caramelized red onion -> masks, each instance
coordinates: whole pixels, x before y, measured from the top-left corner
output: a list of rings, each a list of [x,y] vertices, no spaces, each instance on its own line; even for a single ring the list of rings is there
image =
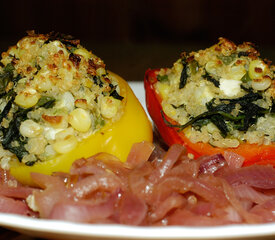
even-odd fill
[[[26,202],[26,198],[31,195],[34,189],[34,188],[23,186],[19,183],[11,176],[10,175],[8,171],[1,169],[0,170],[0,212],[5,213],[10,213],[23,215],[28,216],[37,216],[37,213],[33,212],[28,206]]]
[[[41,188],[32,189],[19,184],[12,189],[8,184],[10,178],[8,174],[1,172],[0,200],[12,206],[17,202],[20,209],[16,213],[28,215],[30,210],[23,200],[32,192],[40,219],[44,218],[91,223],[109,223],[148,226],[184,225],[191,226],[211,226],[228,224],[257,223],[263,223],[275,221],[274,213],[275,207],[275,169],[270,166],[259,166],[241,167],[244,159],[234,153],[228,152],[223,155],[204,156],[197,159],[188,158],[185,148],[180,145],[173,145],[166,151],[147,142],[143,142],[134,145],[126,163],[122,163],[115,157],[106,153],[100,153],[89,158],[75,161],[69,173],[56,173],[51,176],[47,176],[35,173],[32,174],[33,181]],[[14,194],[17,188],[19,194]]]

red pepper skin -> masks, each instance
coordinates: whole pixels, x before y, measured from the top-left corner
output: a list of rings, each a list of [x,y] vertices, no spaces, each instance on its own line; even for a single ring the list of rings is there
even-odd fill
[[[177,128],[167,126],[162,117],[161,112],[162,109],[161,104],[162,100],[160,96],[155,90],[154,85],[157,81],[157,73],[160,69],[148,69],[145,74],[144,85],[145,89],[146,103],[147,109],[153,121],[165,143],[169,146],[176,143],[184,145],[189,153],[193,154],[195,158],[204,155],[210,155],[219,153],[223,153],[226,151],[231,151],[237,153],[245,158],[244,166],[248,166],[254,164],[260,164],[265,165],[270,164],[275,167],[275,144],[265,145],[250,144],[246,143],[242,143],[236,148],[224,148],[214,147],[207,143],[193,143],[185,136],[183,132],[179,132]],[[164,117],[173,124],[178,124],[166,116]]]

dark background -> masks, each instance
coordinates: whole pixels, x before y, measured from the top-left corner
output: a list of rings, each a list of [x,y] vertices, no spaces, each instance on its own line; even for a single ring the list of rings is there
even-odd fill
[[[146,1],[122,0],[46,0],[42,1],[36,0],[23,0],[21,1],[1,1],[0,6],[1,13],[0,18],[1,23],[0,38],[0,52],[6,50],[8,46],[14,44],[26,34],[26,30],[34,29],[38,33],[46,33],[52,31],[57,31],[72,35],[80,39],[82,45],[91,50],[105,61],[107,68],[119,74],[128,80],[142,80],[146,68],[170,67],[179,56],[182,51],[198,50],[216,43],[221,35],[237,43],[248,41],[255,43],[259,48],[264,58],[268,58],[274,62],[275,50],[273,29],[275,4],[274,0],[249,1],[245,0],[211,0],[157,0]]]

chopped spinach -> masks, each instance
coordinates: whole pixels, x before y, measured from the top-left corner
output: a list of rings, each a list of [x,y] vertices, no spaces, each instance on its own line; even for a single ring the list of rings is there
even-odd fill
[[[125,98],[117,93],[116,89],[115,89],[111,91],[110,96],[111,96],[116,99],[120,100],[124,100],[122,99]]]
[[[12,103],[14,99],[14,95],[7,103],[3,110],[0,114],[0,124],[5,116],[6,117],[10,110],[12,106]]]
[[[251,104],[247,104],[243,109],[243,113],[242,113],[245,117],[242,119],[241,124],[236,128],[241,131],[247,131],[248,129],[251,125],[256,123],[258,118],[268,112],[269,112],[269,109],[265,109],[253,103],[249,103]]]
[[[37,70],[36,74],[39,73],[37,72],[41,70],[41,66],[36,62],[35,63],[35,67]]]
[[[275,100],[273,98],[272,103],[272,104],[271,108],[270,113],[275,113]]]
[[[262,96],[258,93],[250,92],[244,96],[234,99],[219,99],[219,103],[215,103],[215,99],[213,99],[207,103],[206,102],[207,111],[195,117],[190,118],[188,122],[182,125],[174,125],[167,121],[164,116],[163,112],[161,113],[163,118],[165,122],[169,127],[173,127],[177,128],[181,131],[188,126],[192,125],[191,126],[199,130],[203,126],[211,122],[219,129],[222,136],[225,137],[227,136],[232,128],[241,131],[247,131],[249,127],[256,123],[257,119],[265,114],[269,112],[275,111],[274,102],[270,109],[266,109],[259,106],[252,102],[262,98]],[[233,115],[232,112],[236,107],[237,103],[241,106],[237,115]]]
[[[229,131],[227,125],[223,116],[219,114],[211,116],[210,118],[211,122],[215,124],[218,129],[220,130],[220,134],[225,138],[227,135]]]
[[[185,88],[183,87],[186,85],[188,76],[187,71],[187,64],[185,60],[183,59],[182,58],[182,63],[183,67],[180,78],[179,89]]]
[[[189,67],[192,75],[196,74],[197,73],[199,69],[199,65],[197,61],[196,60],[192,60],[189,64]]]
[[[32,108],[27,109],[23,109],[21,108],[15,113],[14,114],[13,118],[11,121],[8,128],[0,127],[2,134],[1,142],[4,149],[6,149],[14,153],[18,158],[21,161],[24,155],[28,153],[24,146],[27,142],[27,138],[23,138],[19,130],[22,121],[23,121],[27,119],[27,114],[31,109]],[[13,146],[11,142],[16,142],[18,146]]]
[[[246,85],[242,84],[240,86],[242,90],[246,91],[247,92],[253,92],[253,89],[250,87],[244,86]]]
[[[74,53],[77,49],[78,48],[70,44],[67,44],[66,47],[70,53]]]
[[[15,147],[14,147],[10,145],[7,147],[5,148],[16,155],[19,161],[21,161],[24,156],[28,154],[28,153],[24,146],[27,142],[27,141],[23,142],[20,142],[20,145]]]
[[[118,94],[118,91],[117,93],[116,88],[117,86],[112,85],[114,84],[109,83],[109,85],[111,89],[110,96],[111,96],[116,99],[121,100],[123,100],[124,97]]]
[[[9,73],[13,75],[13,70],[15,69],[13,65],[10,63],[9,63],[5,66],[4,71],[4,72]]]
[[[167,82],[168,80],[168,75],[157,75],[157,80],[160,82]]]
[[[38,107],[42,107],[48,109],[48,108],[52,108],[54,105],[56,101],[56,99],[52,97],[46,96],[42,96],[39,100],[37,104],[35,105]]]
[[[247,71],[246,73],[241,79],[242,82],[246,83],[252,80],[251,79],[249,76],[248,72]]]
[[[101,76],[96,76],[98,75],[94,76],[93,75],[93,80],[94,84],[98,85],[99,87],[103,87],[103,82],[100,77]]]
[[[20,133],[19,129],[22,122],[26,120],[28,112],[32,110],[37,107],[41,107],[48,108],[52,107],[55,102],[55,99],[51,97],[44,96],[40,98],[40,99],[35,107],[26,109],[20,108],[14,113],[13,118],[9,123],[8,129],[2,126],[0,126],[1,137],[0,141],[4,149],[6,149],[13,153],[18,157],[19,161],[21,161],[24,156],[28,154],[28,151],[26,150],[24,145],[27,143],[28,138],[24,138]],[[3,110],[0,114],[0,124],[2,121],[7,115],[10,112],[14,98],[13,94],[10,100],[9,100]],[[15,144],[12,143],[17,143]]]
[[[13,72],[14,68],[12,64],[10,63],[8,64],[7,64],[5,68],[2,70],[4,70],[3,73],[0,74],[0,94],[4,94],[6,90],[6,88],[9,82],[13,80],[13,76],[14,76]]]
[[[105,121],[102,117],[99,117],[95,118],[94,126],[98,126],[103,127],[105,125]]]
[[[229,101],[231,103],[238,103],[242,106],[245,107],[247,106],[254,101],[259,100],[257,99],[262,99],[262,95],[256,92],[252,92],[252,91],[250,92],[242,97],[241,97],[234,99],[221,99],[219,100],[225,101]]]
[[[215,85],[213,86],[219,87],[220,84],[218,80],[217,80],[213,77],[212,77],[206,70],[204,75],[202,75],[202,77],[211,82]]]
[[[177,106],[173,104],[171,104],[174,109],[183,108],[187,107],[184,105],[186,104],[182,104],[178,106]]]
[[[221,111],[226,113],[230,113],[235,107],[235,104],[231,103],[225,101],[217,105],[215,104],[215,100],[217,99],[213,98],[212,100],[207,103],[206,102],[206,106],[208,110],[209,111],[213,111],[211,112],[217,111]]]
[[[193,123],[192,126],[193,127],[195,128],[193,129],[200,130],[201,130],[201,128],[211,122],[211,120],[209,119],[199,119]]]
[[[33,166],[35,163],[35,161],[28,161],[24,164],[27,166]]]

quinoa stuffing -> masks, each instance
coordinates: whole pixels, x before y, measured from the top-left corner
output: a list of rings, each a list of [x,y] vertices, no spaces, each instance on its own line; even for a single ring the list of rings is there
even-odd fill
[[[168,117],[176,122],[176,124],[166,123],[172,127],[176,127],[186,135],[193,143],[201,142],[208,143],[215,147],[230,148],[238,147],[240,143],[245,142],[261,145],[263,144],[268,145],[275,142],[275,95],[274,66],[271,62],[265,59],[261,59],[259,52],[255,49],[254,45],[248,42],[238,45],[224,38],[220,38],[218,43],[209,48],[195,52],[181,54],[181,58],[176,61],[172,68],[164,68],[159,70],[157,77],[157,82],[154,87],[162,99],[162,105],[163,111]]]
[[[121,115],[122,103],[118,83],[108,73],[102,60],[80,45],[80,41],[72,37],[57,33],[43,34],[36,34],[31,30],[27,36],[22,39],[14,46],[10,47],[7,51],[2,53],[0,72],[0,153],[1,168],[8,169],[10,159],[16,159],[30,166],[39,161],[45,161],[75,148],[77,143],[98,131],[109,121],[116,121]]]

